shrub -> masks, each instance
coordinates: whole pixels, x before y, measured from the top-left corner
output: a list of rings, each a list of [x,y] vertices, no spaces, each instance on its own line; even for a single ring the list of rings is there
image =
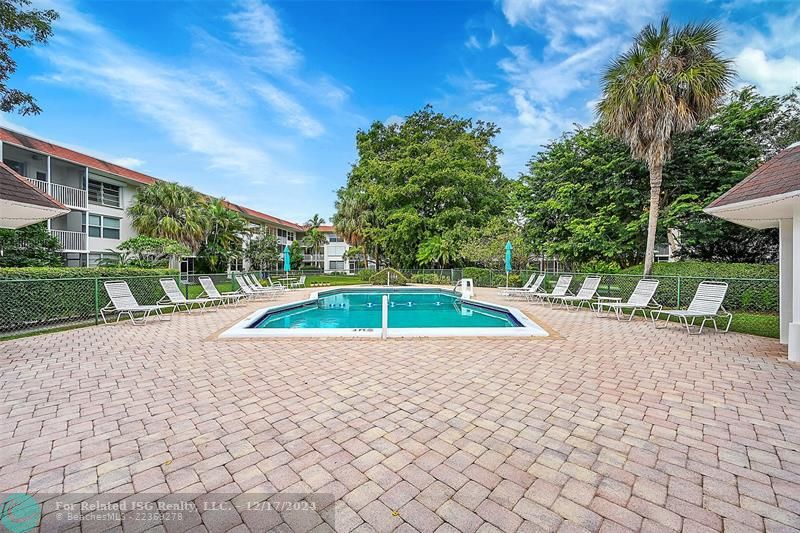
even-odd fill
[[[441,275],[436,273],[420,273],[411,275],[411,281],[414,283],[426,284],[441,285],[451,285],[452,281],[450,277]]]
[[[395,269],[391,268],[385,268],[372,276],[369,280],[372,285],[405,285],[408,283],[408,279],[402,273]]]
[[[159,282],[159,277],[177,277],[178,271],[165,269],[113,268],[28,267],[24,268],[0,268],[0,300],[3,304],[0,308],[0,333],[11,333],[28,329],[47,327],[95,319],[97,309],[106,305],[109,300],[102,284],[103,279],[122,279],[127,280],[133,294],[141,304],[155,304],[164,294]]]
[[[372,269],[364,269],[360,271],[359,271],[357,275],[360,280],[365,281],[369,281],[372,277],[372,276],[376,274],[376,270]]]
[[[668,276],[680,276],[704,278],[725,278],[774,279],[778,277],[778,265],[774,264],[734,263],[691,261],[679,261],[675,262],[658,262],[653,265],[653,275]],[[623,270],[622,273],[641,274],[644,270],[640,264]]]

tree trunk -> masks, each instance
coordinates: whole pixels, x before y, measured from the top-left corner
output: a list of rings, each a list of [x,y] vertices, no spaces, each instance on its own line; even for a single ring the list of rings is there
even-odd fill
[[[662,174],[663,166],[659,164],[650,167],[650,203],[646,249],[644,261],[644,276],[650,276],[654,260],[655,243],[660,203],[660,192],[662,180]]]

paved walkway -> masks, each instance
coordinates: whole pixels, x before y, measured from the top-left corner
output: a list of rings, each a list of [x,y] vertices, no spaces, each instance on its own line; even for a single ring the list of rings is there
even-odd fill
[[[333,494],[334,504],[303,515],[274,511],[247,525],[256,530],[284,527],[329,532],[334,514],[336,531],[701,531],[787,531],[800,529],[800,366],[787,363],[785,350],[773,340],[731,333],[690,337],[677,328],[657,332],[642,321],[629,323],[524,304],[519,306],[561,335],[557,339],[214,340],[214,334],[259,306],[244,308],[178,315],[171,322],[86,328],[0,343],[0,491],[40,493],[276,492]],[[246,529],[237,518],[205,523],[210,530]],[[494,299],[492,290],[479,290],[479,298]]]

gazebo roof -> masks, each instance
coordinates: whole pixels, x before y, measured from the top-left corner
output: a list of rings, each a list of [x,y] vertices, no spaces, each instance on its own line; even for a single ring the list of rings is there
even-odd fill
[[[0,214],[0,227],[7,228],[17,228],[52,218],[67,213],[69,209],[31,184],[4,163],[0,163]]]
[[[757,168],[754,172],[706,207],[705,212],[736,223],[755,228],[764,228],[777,226],[777,221],[782,218],[791,218],[794,210],[800,202],[800,141],[786,148]]]

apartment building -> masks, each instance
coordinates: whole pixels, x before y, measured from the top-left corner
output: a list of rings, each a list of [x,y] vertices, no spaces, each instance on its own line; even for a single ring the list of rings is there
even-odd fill
[[[66,266],[94,266],[106,256],[115,252],[119,243],[137,235],[126,212],[140,189],[156,182],[157,178],[39,139],[5,128],[0,128],[0,160],[41,191],[46,193],[69,209],[67,213],[48,221],[48,230],[61,244]],[[306,228],[299,224],[272,216],[247,207],[228,202],[229,207],[238,212],[250,222],[253,233],[274,235],[282,246],[302,238]],[[347,245],[338,238],[332,226],[325,226],[325,233],[329,243],[325,245],[321,258],[307,256],[305,262],[308,266],[317,265],[327,271],[348,271],[342,258]],[[185,258],[181,269],[189,272],[193,271],[193,258]],[[240,263],[232,267],[241,268],[248,265]]]

